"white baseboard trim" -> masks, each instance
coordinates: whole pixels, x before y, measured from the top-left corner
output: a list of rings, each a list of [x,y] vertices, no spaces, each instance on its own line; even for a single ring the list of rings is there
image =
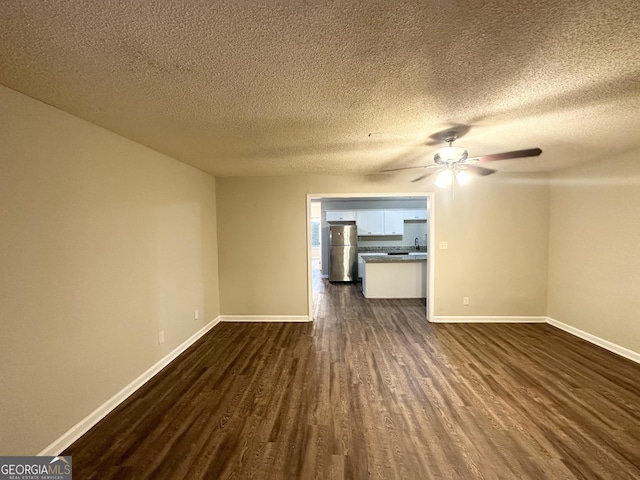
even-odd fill
[[[194,343],[220,322],[309,322],[309,317],[305,315],[298,316],[290,315],[224,315],[218,317],[199,330],[120,391],[79,422],[38,454],[40,456],[57,456],[96,424]],[[546,323],[635,362],[640,364],[640,353],[631,350],[561,322],[550,317],[530,316],[434,316],[432,322],[437,323]]]
[[[564,323],[547,316],[547,323],[555,327],[565,331],[578,337],[612,352],[640,364],[640,353],[634,351],[621,346]]]
[[[102,419],[170,363],[194,343],[214,327],[220,322],[220,316],[199,330],[151,367],[143,373],[95,410],[83,419],[38,454],[40,456],[57,456],[69,446],[94,426]]]
[[[589,342],[637,363],[640,363],[640,353],[626,348],[559,321],[547,316],[435,316],[431,321],[435,323],[547,323]]]
[[[437,323],[546,323],[548,317],[540,316],[434,316],[432,322]]]
[[[309,315],[224,315],[220,317],[220,322],[309,322]]]

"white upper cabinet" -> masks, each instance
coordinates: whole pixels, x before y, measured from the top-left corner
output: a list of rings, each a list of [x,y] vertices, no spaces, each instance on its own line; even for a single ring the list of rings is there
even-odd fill
[[[404,221],[427,221],[427,209],[417,209],[403,210],[399,209],[397,210],[327,210],[325,213],[326,222],[330,223],[335,222],[356,222],[359,236],[381,236],[404,235]]]
[[[383,212],[384,220],[384,235],[404,235],[404,229],[405,211],[401,210],[391,210]]]
[[[391,210],[387,211],[375,210],[363,210],[361,211],[356,211],[356,220],[359,236],[403,235],[404,231],[404,210]]]
[[[377,210],[360,210],[356,212],[356,219],[358,234],[360,236],[384,235],[384,212]]]
[[[410,210],[405,210],[404,213],[404,219],[407,220],[427,220],[427,210],[425,209],[414,209]]]
[[[356,221],[356,211],[326,211],[326,222],[337,222],[352,221]]]

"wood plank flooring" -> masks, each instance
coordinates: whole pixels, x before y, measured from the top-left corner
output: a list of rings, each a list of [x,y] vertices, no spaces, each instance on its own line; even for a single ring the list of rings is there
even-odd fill
[[[73,457],[75,479],[420,479],[640,479],[640,366],[544,324],[431,324],[425,321],[424,304],[418,300],[365,300],[355,285],[332,285],[315,276],[314,324],[221,323],[63,453]]]

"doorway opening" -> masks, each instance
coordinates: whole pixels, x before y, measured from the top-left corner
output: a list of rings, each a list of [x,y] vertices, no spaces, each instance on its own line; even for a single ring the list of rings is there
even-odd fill
[[[424,292],[425,302],[425,318],[428,320],[434,317],[434,247],[435,243],[434,218],[434,193],[394,193],[392,194],[307,194],[308,282],[309,320],[314,321],[314,301],[320,298],[328,281],[330,266],[329,229],[331,225],[355,225],[358,230],[358,241],[359,265],[357,282],[362,282],[364,264],[361,255],[371,252],[397,254],[405,251],[426,255],[426,271],[424,275],[426,284],[419,287]],[[391,296],[388,298],[404,298]]]
[[[321,202],[318,200],[312,200],[310,203],[310,232],[311,254],[312,271],[322,271],[321,244]]]

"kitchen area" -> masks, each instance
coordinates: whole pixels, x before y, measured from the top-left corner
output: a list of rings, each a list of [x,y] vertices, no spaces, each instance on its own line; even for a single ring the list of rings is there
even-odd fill
[[[368,198],[322,199],[322,233],[322,276],[332,283],[343,282],[361,282],[363,297],[368,298],[427,298],[429,287],[428,249],[429,221],[427,202],[424,197],[400,197],[396,198]]]

